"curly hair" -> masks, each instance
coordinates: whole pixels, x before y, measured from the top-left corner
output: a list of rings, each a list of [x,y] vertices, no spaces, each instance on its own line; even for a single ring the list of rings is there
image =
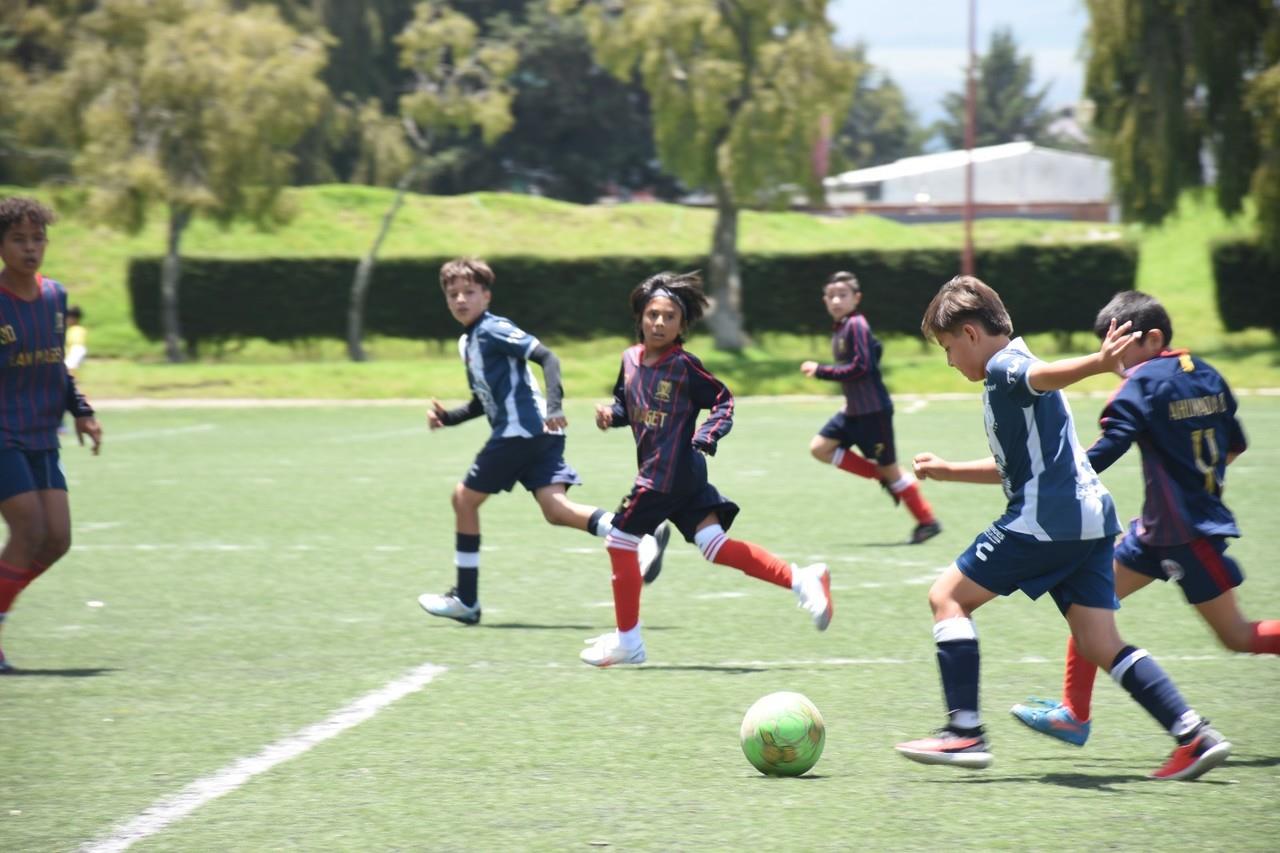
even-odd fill
[[[635,322],[637,341],[644,342],[641,323],[645,307],[655,297],[662,296],[672,299],[681,310],[682,318],[682,333],[702,317],[710,303],[702,288],[702,280],[698,270],[680,274],[668,271],[664,271],[650,277],[635,287],[630,296],[630,302]],[[677,336],[677,342],[682,342],[682,336]]]
[[[0,200],[0,240],[11,227],[22,222],[29,222],[45,229],[57,219],[52,210],[31,198],[14,196]]]

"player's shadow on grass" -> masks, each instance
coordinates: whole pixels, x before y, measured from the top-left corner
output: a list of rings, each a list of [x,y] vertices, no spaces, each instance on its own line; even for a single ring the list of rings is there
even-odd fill
[[[607,632],[611,629],[605,626],[597,625],[569,624],[560,623],[554,624],[549,624],[514,622],[504,622],[500,623],[486,623],[482,626],[489,629],[510,630],[566,630],[603,633]],[[645,625],[645,632],[671,630],[666,626],[651,626]]]
[[[116,672],[115,668],[80,668],[58,669],[33,669],[21,668],[0,677],[0,681],[7,678],[41,676],[46,676],[70,678],[79,678],[94,677],[105,674]]]
[[[631,670],[639,673],[650,671],[661,671],[665,672],[676,671],[709,672],[733,675],[752,674],[770,671],[766,667],[753,667],[737,665],[722,665],[708,664],[700,665],[688,664],[684,665],[672,664],[647,664]]]

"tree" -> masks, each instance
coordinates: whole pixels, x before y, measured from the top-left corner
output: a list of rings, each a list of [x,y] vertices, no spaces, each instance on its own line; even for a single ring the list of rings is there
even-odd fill
[[[802,187],[816,198],[822,183],[811,167],[811,154],[822,135],[823,119],[845,114],[856,70],[849,58],[832,43],[833,27],[825,16],[826,0],[581,0],[553,0],[553,11],[580,14],[600,64],[622,80],[637,74],[648,93],[654,114],[654,133],[659,157],[665,168],[691,188],[707,188],[715,199],[716,215],[708,275],[715,306],[707,321],[718,349],[739,350],[745,346],[737,246],[738,214],[741,205]]]
[[[1273,0],[1241,0],[1227,4],[1208,0],[1088,0],[1089,19],[1086,91],[1097,105],[1096,124],[1104,133],[1123,217],[1155,225],[1176,209],[1181,191],[1205,183],[1200,154],[1205,147],[1213,156],[1218,206],[1230,216],[1240,212],[1250,191],[1256,196],[1263,243],[1280,254],[1280,8]]]
[[[1033,91],[1034,70],[1031,56],[1019,57],[1011,29],[998,29],[993,31],[988,52],[980,57],[976,73],[975,146],[987,146],[1021,140],[1043,142],[1054,115],[1044,107],[1049,85]],[[966,98],[963,90],[944,95],[943,106],[947,117],[937,122],[937,128],[952,149],[964,148],[965,132]]]
[[[414,88],[400,99],[400,115],[414,154],[396,186],[395,195],[371,247],[357,267],[352,284],[348,313],[348,356],[355,361],[364,361],[363,334],[365,307],[378,252],[411,184],[422,173],[441,164],[433,145],[436,133],[478,130],[484,143],[489,145],[509,129],[512,123],[510,106],[514,93],[507,81],[516,64],[516,51],[509,45],[480,37],[476,23],[438,0],[418,4],[413,18],[396,40],[401,50],[401,64],[414,75]]]
[[[288,150],[312,121],[326,92],[317,75],[325,62],[324,45],[285,26],[275,11],[261,6],[233,14],[220,0],[106,0],[82,19],[64,71],[47,79],[31,96],[51,121],[61,122],[77,152],[73,163],[74,175],[89,187],[88,205],[104,222],[136,232],[144,225],[151,205],[158,202],[167,208],[168,234],[161,289],[166,354],[171,361],[183,360],[178,307],[181,239],[193,217],[204,215],[224,223],[241,216],[263,224],[285,217],[280,195],[294,161]]]
[[[851,49],[850,57],[857,67],[852,103],[833,141],[836,170],[853,169],[890,162],[920,153],[926,136],[902,91],[889,75],[866,60],[866,46],[860,42]]]

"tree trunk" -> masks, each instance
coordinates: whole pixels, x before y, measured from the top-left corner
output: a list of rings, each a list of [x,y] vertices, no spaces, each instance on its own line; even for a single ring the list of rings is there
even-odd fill
[[[370,249],[357,266],[350,292],[347,329],[347,342],[349,358],[356,362],[367,361],[367,355],[363,347],[363,334],[366,303],[378,252],[402,203],[410,185],[424,163],[424,158],[419,155],[398,183],[393,203],[384,215],[379,231]]]
[[[161,285],[161,321],[165,344],[166,356],[171,363],[179,363],[184,360],[179,309],[180,254],[179,248],[182,234],[191,217],[191,209],[183,207],[171,207],[170,212],[167,253],[162,264]]]
[[[728,188],[720,180],[715,187],[716,215],[709,269],[710,294],[714,300],[714,309],[707,317],[707,324],[713,336],[716,350],[739,352],[750,343],[743,329],[741,286],[737,247],[738,208]]]

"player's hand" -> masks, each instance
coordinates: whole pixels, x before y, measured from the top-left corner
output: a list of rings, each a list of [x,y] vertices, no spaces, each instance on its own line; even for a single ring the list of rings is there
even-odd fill
[[[945,475],[950,463],[932,453],[925,452],[916,455],[913,459],[913,472],[918,480],[932,479],[939,480],[946,479]]]
[[[604,404],[596,404],[596,416],[595,421],[598,428],[603,431],[609,429],[612,425],[613,416],[612,407]]]
[[[562,430],[568,426],[567,418],[562,414],[547,417],[544,422],[546,432],[552,432]]]
[[[1142,331],[1131,332],[1132,322],[1128,321],[1118,327],[1113,317],[1107,333],[1102,340],[1099,351],[1099,356],[1105,368],[1112,372],[1120,372],[1123,368],[1121,360],[1122,354],[1142,336]]]
[[[92,443],[92,454],[99,455],[102,442],[102,428],[94,416],[75,418],[75,431],[80,445],[84,446],[84,437],[88,435]]]
[[[815,361],[809,360],[802,363],[799,370],[807,377],[814,377],[820,364]]]
[[[446,411],[438,400],[432,399],[430,408],[427,413],[427,420],[429,428],[433,431],[445,426],[444,419]]]

